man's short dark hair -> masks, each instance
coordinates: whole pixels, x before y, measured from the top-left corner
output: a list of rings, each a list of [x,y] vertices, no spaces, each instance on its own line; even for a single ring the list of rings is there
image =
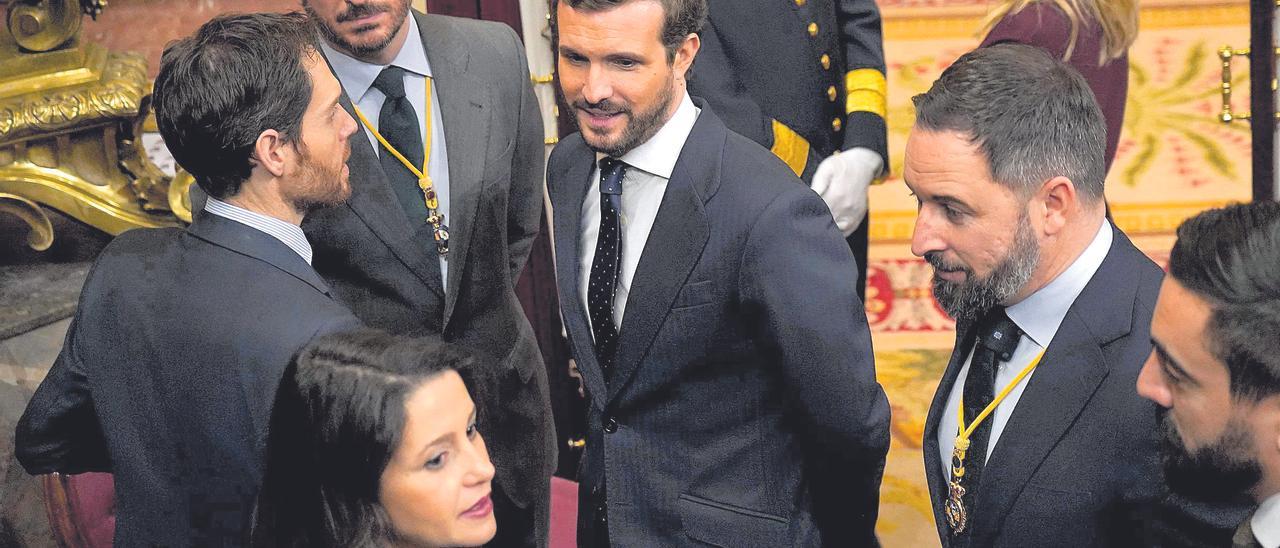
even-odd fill
[[[708,9],[706,0],[647,0],[659,3],[664,11],[664,21],[660,38],[666,50],[669,63],[673,61],[676,52],[689,34],[699,34],[706,22]],[[611,10],[628,3],[642,0],[552,0],[551,11],[551,23],[553,34],[558,44],[557,11],[558,4],[563,3],[572,9],[584,12],[597,12]]]
[[[303,12],[220,15],[201,26],[194,35],[169,44],[164,51],[154,89],[154,103],[158,128],[178,164],[192,174],[202,189],[213,197],[223,198],[237,194],[253,168],[254,145],[263,130],[276,129],[287,143],[296,142],[302,119],[311,98],[312,84],[303,62],[317,50],[315,32]]]
[[[1102,200],[1105,171],[1106,126],[1095,96],[1082,76],[1074,69],[1038,48],[1020,44],[1005,43],[978,49],[965,54],[944,71],[928,92],[913,97],[916,110],[915,128],[928,131],[954,131],[968,135],[984,154],[994,180],[1012,189],[1018,196],[1027,197],[1049,179],[1059,175],[1070,179],[1085,203],[1096,204]]]
[[[1233,205],[1204,212],[1184,222],[1177,231],[1177,239],[1170,256],[1170,275],[1181,285],[1209,302],[1212,313],[1205,333],[1209,348],[1228,368],[1231,392],[1238,400],[1255,401],[1280,392],[1280,355],[1273,345],[1280,340],[1280,236],[1280,203],[1261,202]]]

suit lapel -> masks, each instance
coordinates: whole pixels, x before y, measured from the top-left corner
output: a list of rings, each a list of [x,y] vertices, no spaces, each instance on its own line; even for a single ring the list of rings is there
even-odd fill
[[[941,539],[946,540],[950,535],[942,503],[947,494],[947,479],[943,471],[938,440],[938,430],[949,396],[955,386],[958,375],[974,343],[970,336],[973,326],[971,322],[957,323],[956,341],[948,363],[930,406],[926,420],[922,443],[928,487],[936,525]]]
[[[566,329],[574,343],[574,357],[593,405],[603,412],[606,384],[594,353],[593,338],[586,321],[587,311],[580,299],[578,288],[580,283],[579,252],[582,202],[589,187],[594,155],[585,145],[578,134],[561,141],[561,153],[571,158],[565,171],[560,174],[548,173],[548,186],[555,195],[554,224],[556,266],[561,306]]]
[[[629,382],[651,346],[677,295],[698,261],[709,237],[709,224],[703,205],[719,183],[721,161],[727,130],[706,105],[699,103],[702,110],[679,155],[634,275],[620,331],[615,370],[609,388],[609,401],[613,400]]]
[[[443,126],[448,154],[449,189],[449,218],[446,222],[450,230],[449,268],[444,320],[446,326],[456,304],[472,239],[483,183],[482,172],[488,153],[486,144],[490,118],[486,111],[489,100],[486,86],[467,74],[469,42],[455,33],[447,19],[414,12],[433,75],[433,83],[438,97]]]
[[[991,454],[982,476],[977,510],[973,518],[973,541],[975,545],[990,544],[1001,527],[1011,508],[1040,465],[1066,433],[1108,375],[1112,367],[1104,350],[1106,345],[1130,333],[1137,285],[1133,282],[1117,284],[1115,280],[1132,280],[1121,247],[1129,243],[1118,231],[1107,257],[1068,311],[1041,363],[1029,382]]]
[[[414,239],[415,230],[394,194],[384,173],[378,156],[361,125],[358,131],[348,140],[351,153],[348,162],[352,194],[346,204],[392,252],[397,258],[440,297],[445,297],[441,282],[426,261],[438,259],[427,250],[434,250],[434,245],[429,242],[419,242]],[[351,100],[344,91],[339,103],[359,123]]]

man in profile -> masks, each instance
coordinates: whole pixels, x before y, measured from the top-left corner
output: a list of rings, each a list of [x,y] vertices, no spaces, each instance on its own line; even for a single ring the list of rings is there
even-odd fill
[[[316,268],[343,302],[367,325],[400,334],[436,335],[486,357],[496,382],[480,426],[489,442],[497,471],[493,501],[500,530],[491,545],[506,547],[544,545],[547,534],[550,480],[557,462],[545,367],[532,329],[514,290],[539,229],[543,205],[543,127],[520,38],[505,24],[415,12],[407,0],[305,0],[301,2],[320,30],[323,54],[346,92],[342,104],[362,125],[353,140],[349,165],[354,196],[347,204],[317,212],[303,226],[316,245]]]
[[[1234,548],[1280,548],[1280,357],[1273,344],[1280,339],[1280,259],[1280,203],[1262,202],[1206,211],[1182,224],[1170,256],[1169,273],[1162,284],[1150,330],[1154,349],[1138,377],[1138,393],[1158,404],[1165,475],[1172,490],[1194,498],[1228,504],[1242,495],[1251,496],[1259,505],[1250,517],[1240,522],[1231,544]]]
[[[329,288],[309,264],[313,252],[299,225],[311,210],[344,202],[350,193],[344,162],[356,123],[339,105],[341,89],[320,56],[305,14],[220,15],[165,49],[155,87],[155,110],[160,131],[178,163],[193,175],[210,200],[188,228],[139,229],[120,235],[102,252],[91,271],[59,357],[35,393],[16,429],[16,457],[30,474],[106,471],[115,475],[116,516],[115,544],[119,546],[234,546],[243,544],[262,472],[267,423],[278,382],[293,354],[315,336],[358,325],[358,320],[330,296]]]
[[[1071,67],[1030,45],[1000,44],[968,52],[945,70],[929,91],[914,98],[917,115],[906,146],[903,178],[919,203],[911,250],[934,267],[933,296],[957,322],[956,344],[933,399],[925,425],[924,458],[936,523],[943,547],[1030,546],[1131,546],[1191,542],[1191,533],[1153,539],[1144,523],[1172,523],[1185,532],[1200,524],[1207,535],[1230,532],[1227,523],[1204,524],[1205,517],[1166,499],[1158,462],[1155,407],[1133,393],[1133,383],[1151,350],[1148,327],[1163,272],[1104,217],[1105,126],[1099,106],[1084,79]]]
[[[686,77],[700,47],[700,33],[707,9],[704,0],[561,0],[553,7],[559,83],[581,131],[562,140],[549,159],[548,185],[554,207],[561,305],[571,347],[583,375],[588,405],[588,431],[580,477],[579,542],[586,546],[874,546],[879,489],[888,443],[889,407],[875,374],[870,335],[864,310],[849,276],[854,260],[825,203],[770,151],[727,128],[705,100],[688,95]]]

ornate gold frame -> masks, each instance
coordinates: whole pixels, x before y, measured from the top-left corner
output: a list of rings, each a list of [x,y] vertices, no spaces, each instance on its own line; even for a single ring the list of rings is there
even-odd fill
[[[11,0],[4,29],[0,34],[0,139],[0,212],[18,216],[32,228],[28,244],[38,250],[47,249],[55,236],[44,208],[52,208],[113,235],[136,227],[179,226],[185,206],[185,187],[170,189],[170,180],[147,157],[138,138],[148,108],[150,88],[145,60],[138,54],[110,52],[97,45],[81,43],[78,36],[81,14],[96,15],[106,4],[101,0]]]

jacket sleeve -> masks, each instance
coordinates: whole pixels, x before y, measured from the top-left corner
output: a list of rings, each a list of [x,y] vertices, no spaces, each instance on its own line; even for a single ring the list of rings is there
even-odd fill
[[[518,58],[516,76],[520,90],[517,126],[512,158],[507,227],[508,255],[510,263],[511,279],[513,283],[518,279],[528,259],[540,227],[544,206],[544,161],[545,155],[544,132],[542,117],[532,86],[527,59],[519,38],[511,28],[502,25],[513,45],[506,50]]]
[[[887,169],[888,164],[886,127],[887,97],[881,19],[875,0],[836,0],[839,39],[845,56],[846,71],[845,78],[846,115],[843,150],[859,147],[867,148],[880,154]]]
[[[783,193],[760,216],[748,237],[739,287],[746,308],[758,310],[762,318],[754,329],[765,352],[776,353],[788,409],[795,416],[805,456],[806,476],[819,479],[810,484],[814,516],[826,546],[875,546],[874,527],[878,512],[878,493],[889,443],[890,410],[883,389],[876,380],[869,326],[853,282],[846,274],[854,269],[853,259],[824,202],[810,190],[797,185]],[[795,235],[781,242],[776,234]]]
[[[807,141],[791,128],[767,115],[759,104],[748,94],[741,83],[725,48],[724,43],[712,17],[707,22],[700,34],[702,46],[692,67],[689,82],[690,94],[703,98],[722,119],[730,129],[767,148],[786,163],[797,176],[816,167],[819,157],[811,149]]]
[[[110,463],[105,440],[95,410],[89,387],[89,379],[76,342],[78,318],[71,324],[61,352],[46,377],[38,387],[18,423],[15,434],[15,456],[28,473],[34,475],[56,472],[67,473],[79,473],[89,471],[110,471]]]

